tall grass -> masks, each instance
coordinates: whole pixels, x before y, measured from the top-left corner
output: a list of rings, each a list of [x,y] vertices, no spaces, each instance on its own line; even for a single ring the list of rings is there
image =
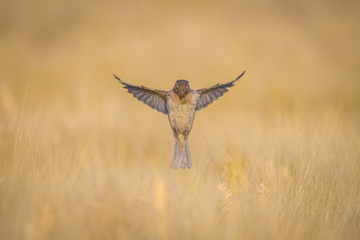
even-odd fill
[[[121,2],[104,5],[79,2],[70,6],[54,3],[41,4],[44,11],[33,6],[18,9],[16,4],[9,3],[2,8],[2,24],[0,88],[0,239],[360,239],[360,101],[358,61],[359,56],[356,3],[347,7],[348,13],[339,12],[336,4],[307,3],[285,6],[275,0],[273,6],[265,9],[256,4],[210,2],[206,5],[185,3],[127,4]],[[248,70],[242,80],[219,100],[197,114],[190,137],[190,150],[194,166],[189,170],[173,170],[169,168],[172,150],[172,133],[166,116],[151,109],[130,96],[111,76],[115,72],[126,82],[166,90],[171,89],[175,80],[185,77],[195,89],[234,79],[243,70]]]

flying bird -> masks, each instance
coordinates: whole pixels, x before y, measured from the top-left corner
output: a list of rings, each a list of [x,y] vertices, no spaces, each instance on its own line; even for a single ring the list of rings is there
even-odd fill
[[[177,80],[173,88],[169,91],[163,91],[141,86],[132,85],[124,82],[114,74],[114,76],[134,97],[143,102],[152,108],[167,115],[174,135],[174,142],[172,158],[170,167],[175,169],[179,167],[184,168],[190,168],[192,164],[188,143],[188,139],[193,123],[195,115],[195,112],[207,106],[222,95],[229,90],[227,88],[232,87],[236,81],[244,75],[245,71],[234,80],[224,84],[217,84],[211,87],[194,90],[191,89],[187,80]]]

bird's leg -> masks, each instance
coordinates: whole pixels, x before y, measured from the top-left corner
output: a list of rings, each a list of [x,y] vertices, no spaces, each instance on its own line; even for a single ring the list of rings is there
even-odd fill
[[[174,127],[175,135],[176,137],[179,133],[179,131],[176,125]]]
[[[186,127],[183,134],[184,134],[186,140],[188,138],[189,132],[189,127]]]

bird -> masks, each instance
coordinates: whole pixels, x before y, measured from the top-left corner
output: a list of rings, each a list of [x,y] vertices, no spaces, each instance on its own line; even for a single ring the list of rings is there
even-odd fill
[[[170,166],[171,168],[176,169],[179,167],[184,169],[186,168],[190,169],[192,166],[192,162],[189,149],[189,143],[188,139],[194,120],[195,112],[204,108],[220,97],[242,77],[245,73],[245,70],[235,80],[222,84],[219,83],[213,86],[196,90],[191,89],[188,80],[177,80],[173,88],[168,91],[157,90],[143,86],[138,86],[129,84],[123,81],[114,74],[114,77],[122,84],[125,89],[136,98],[154,109],[164,114],[168,115],[169,122],[174,134],[174,141],[172,158]]]

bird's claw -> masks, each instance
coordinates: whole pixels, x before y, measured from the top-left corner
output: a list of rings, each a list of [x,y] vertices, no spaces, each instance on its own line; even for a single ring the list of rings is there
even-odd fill
[[[187,139],[189,134],[189,127],[186,127],[184,133],[183,133],[185,137],[185,139]]]
[[[179,133],[179,131],[176,125],[175,124],[174,131],[175,129],[175,134],[178,135]]]

